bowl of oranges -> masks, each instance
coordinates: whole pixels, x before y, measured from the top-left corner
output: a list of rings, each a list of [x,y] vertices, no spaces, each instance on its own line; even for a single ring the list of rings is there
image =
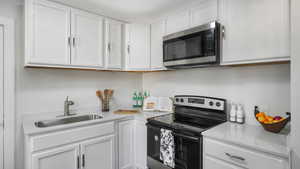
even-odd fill
[[[275,116],[271,116],[264,112],[260,112],[258,109],[258,106],[255,106],[255,112],[254,110],[255,117],[259,123],[263,126],[264,129],[270,132],[277,133],[279,133],[286,125],[289,121],[290,121],[291,117],[289,112],[285,113],[287,114],[287,117]]]

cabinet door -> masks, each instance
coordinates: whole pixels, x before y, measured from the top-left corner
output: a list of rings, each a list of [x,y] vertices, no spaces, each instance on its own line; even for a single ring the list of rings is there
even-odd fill
[[[118,70],[122,69],[123,45],[124,44],[123,35],[123,30],[124,24],[120,22],[113,20],[107,20],[106,23],[106,52],[107,68],[110,69],[114,69]]]
[[[79,146],[77,145],[72,145],[70,146],[65,146],[40,152],[32,155],[32,169],[77,169],[79,166]]]
[[[203,160],[204,166],[203,164],[203,169],[244,169],[235,165],[233,165],[229,163],[219,160],[215,158],[211,157],[205,155],[204,158],[204,162]]]
[[[174,15],[168,17],[166,23],[166,33],[169,34],[175,33],[181,31],[182,31],[189,28],[190,26],[190,12],[188,11],[183,11],[185,12],[180,12]]]
[[[115,150],[114,135],[109,135],[111,136],[107,136],[89,140],[81,144],[81,167],[85,169],[100,169],[98,168],[105,169],[114,169],[115,167],[115,154],[116,156]]]
[[[165,33],[165,20],[163,20],[151,24],[151,70],[164,70],[165,68],[163,65],[163,37]]]
[[[127,44],[126,53],[127,51],[126,58],[126,68],[130,70],[149,70],[150,68],[150,26],[147,24],[129,24],[131,25],[126,25],[127,40]]]
[[[104,40],[103,36],[104,20],[101,16],[96,15],[82,11],[74,9],[72,9],[72,52],[71,65],[86,66],[104,67],[104,51],[103,53]]]
[[[290,49],[289,37],[290,32],[289,15],[289,0],[236,0],[221,0],[221,11],[220,20],[225,26],[225,35],[223,43],[223,63],[242,62],[248,63],[255,62],[266,61],[287,60],[290,55],[289,49]]]
[[[191,27],[193,27],[201,25],[208,23],[212,21],[218,20],[218,0],[206,0],[204,1],[203,1],[197,6],[191,9]]]
[[[135,149],[135,163],[136,169],[147,169],[147,131],[146,122],[144,121],[136,120],[135,123],[134,132],[135,138],[134,136],[135,143],[134,141]]]
[[[134,167],[133,161],[134,155],[133,144],[134,138],[134,121],[132,120],[128,120],[130,121],[123,121],[118,124],[118,134],[119,160],[119,169],[133,169]]]
[[[29,27],[27,32],[29,36],[26,43],[28,43],[26,47],[29,51],[28,53],[29,57],[26,63],[47,64],[70,64],[70,48],[69,44],[70,30],[70,8],[59,4],[48,1],[42,0],[35,0],[29,5],[32,5],[32,10],[29,10],[29,22],[28,20]]]

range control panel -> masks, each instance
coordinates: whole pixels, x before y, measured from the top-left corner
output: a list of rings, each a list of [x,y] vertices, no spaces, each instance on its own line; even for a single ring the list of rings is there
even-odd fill
[[[179,96],[175,96],[174,103],[176,105],[186,106],[193,107],[216,110],[225,111],[226,104],[226,100],[224,99],[210,97],[202,96],[185,96],[181,95]]]

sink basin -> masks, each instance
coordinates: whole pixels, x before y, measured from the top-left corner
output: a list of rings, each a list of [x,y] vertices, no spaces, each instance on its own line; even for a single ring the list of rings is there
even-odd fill
[[[67,124],[80,122],[85,121],[94,120],[103,118],[104,117],[94,114],[90,114],[92,115],[87,115],[75,116],[69,117],[58,119],[51,120],[47,120],[35,122],[35,126],[41,128],[49,127],[54,126]]]

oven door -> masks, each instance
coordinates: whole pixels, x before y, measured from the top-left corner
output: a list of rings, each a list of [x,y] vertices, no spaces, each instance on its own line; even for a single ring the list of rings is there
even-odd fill
[[[191,136],[186,134],[178,133],[174,133],[175,143],[175,169],[202,169],[202,137],[200,136]]]
[[[147,125],[147,156],[152,158],[158,161],[162,161],[160,159],[160,127],[148,124]]]
[[[182,33],[178,33],[178,37],[174,36],[170,37],[171,38],[165,37],[163,44],[163,60],[166,67],[189,65],[209,64],[218,63],[220,59],[219,54],[220,47],[219,46],[220,39],[219,38],[219,25],[214,28],[204,30],[190,34],[186,35],[182,35]]]

